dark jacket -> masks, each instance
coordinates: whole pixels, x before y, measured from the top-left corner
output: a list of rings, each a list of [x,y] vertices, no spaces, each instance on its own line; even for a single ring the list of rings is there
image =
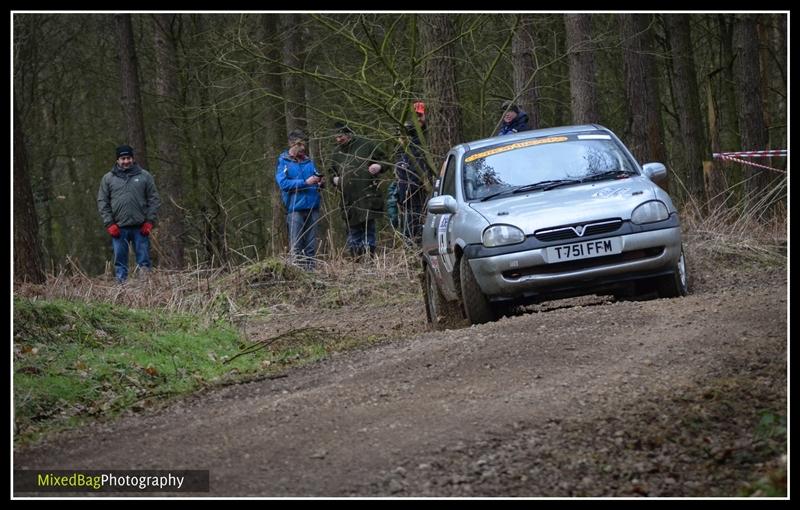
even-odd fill
[[[111,171],[105,174],[101,181],[97,198],[98,209],[105,227],[116,224],[120,227],[128,227],[139,226],[146,222],[156,223],[158,210],[161,202],[153,177],[150,173],[136,164],[126,171],[115,164]]]
[[[413,133],[407,146],[399,145],[395,153],[395,173],[397,180],[397,194],[398,200],[401,205],[406,202],[413,199],[417,202],[423,199],[426,194],[424,179],[432,180],[433,174],[429,169],[416,134]]]
[[[341,195],[344,218],[348,225],[353,225],[364,222],[369,218],[374,218],[378,215],[383,213],[384,199],[379,189],[380,181],[379,174],[374,176],[369,173],[368,168],[371,164],[376,163],[381,164],[383,173],[387,167],[385,155],[377,144],[359,137],[353,137],[348,143],[339,146],[332,156],[332,163],[331,174],[340,178],[338,189]]]
[[[528,121],[528,114],[520,109],[516,118],[510,123],[503,122],[503,124],[498,135],[506,135],[529,130]]]
[[[280,189],[283,202],[288,212],[314,209],[318,209],[320,204],[319,185],[306,185],[305,181],[316,173],[316,168],[312,160],[308,158],[298,162],[290,156],[286,150],[279,156],[276,167],[276,181]]]

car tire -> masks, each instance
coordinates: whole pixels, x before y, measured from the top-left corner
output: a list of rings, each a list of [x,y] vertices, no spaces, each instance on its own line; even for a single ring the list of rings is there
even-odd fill
[[[492,303],[496,318],[499,319],[505,316],[510,318],[515,316],[515,315],[519,314],[520,308],[518,305],[511,304],[497,303]]]
[[[427,319],[434,329],[439,330],[443,330],[457,326],[462,317],[460,303],[447,301],[438,288],[433,272],[430,266],[426,266],[423,290]]]
[[[497,314],[489,301],[485,295],[481,290],[476,280],[466,257],[461,257],[460,262],[460,278],[462,301],[467,318],[471,324],[480,324],[492,321],[497,319]]]
[[[686,261],[682,245],[680,256],[673,269],[672,273],[664,276],[659,277],[656,281],[656,289],[659,297],[664,298],[672,298],[686,296],[688,293],[688,275]]]

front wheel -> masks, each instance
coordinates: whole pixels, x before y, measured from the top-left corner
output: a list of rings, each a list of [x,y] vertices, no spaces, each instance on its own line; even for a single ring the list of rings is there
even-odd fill
[[[460,262],[460,279],[462,300],[467,317],[471,324],[480,324],[492,321],[497,319],[497,315],[488,299],[481,290],[476,280],[466,257],[461,257]]]
[[[686,261],[683,248],[681,245],[681,253],[679,258],[673,269],[672,273],[658,278],[656,285],[658,295],[662,298],[671,298],[685,296],[688,294],[688,275]]]
[[[434,329],[442,330],[456,326],[461,318],[461,311],[459,302],[451,302],[447,301],[438,288],[434,275],[430,266],[426,266],[423,290],[425,299],[427,319]]]

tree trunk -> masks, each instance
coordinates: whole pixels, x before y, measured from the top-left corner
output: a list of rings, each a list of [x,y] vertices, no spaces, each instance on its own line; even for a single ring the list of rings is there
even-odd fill
[[[279,98],[284,96],[280,68],[275,62],[280,59],[281,52],[277,45],[279,38],[278,15],[267,15],[262,16],[262,40],[266,43],[265,53],[267,57],[266,71],[262,85],[269,94],[265,101],[265,117],[266,125],[265,148],[265,170],[267,182],[270,184],[271,216],[269,231],[270,245],[270,255],[275,256],[285,252],[288,246],[288,237],[285,211],[275,177],[275,173],[278,156],[286,144],[286,133],[283,132],[288,124],[283,102]]]
[[[521,14],[519,26],[512,39],[512,54],[514,81],[514,87],[516,102],[529,116],[529,125],[531,129],[538,129],[541,123],[536,76],[538,68],[535,51],[534,28],[534,16],[529,14]]]
[[[303,67],[305,50],[303,32],[301,24],[302,16],[298,14],[280,14],[280,33],[284,35],[281,60],[285,67],[283,71],[282,82],[285,101],[286,134],[294,129],[307,130],[307,118],[305,106],[305,98],[304,79],[301,71]]]
[[[768,148],[772,149],[785,148],[787,143],[786,128],[785,100],[786,94],[785,80],[786,51],[785,14],[760,15],[758,27],[760,40],[762,75],[762,92],[764,96],[764,103],[765,123],[768,129]],[[785,169],[786,158],[770,158],[766,164],[779,169]],[[774,178],[774,173],[769,177]]]
[[[729,166],[724,159],[713,159],[704,163],[704,181],[707,193],[707,201],[711,209],[720,209],[728,206],[727,200],[729,193],[727,182]],[[707,85],[708,127],[712,153],[721,152],[720,121],[714,95],[710,76]]]
[[[788,48],[787,43],[787,14],[782,13],[780,14],[773,14],[774,22],[770,37],[770,45],[774,53],[774,77],[780,77],[780,82],[776,84],[775,97],[775,137],[770,136],[775,142],[772,148],[787,148],[787,115],[786,108],[787,86],[787,52]]]
[[[589,14],[567,14],[563,16],[565,21],[567,50],[569,55],[569,71],[572,117],[572,123],[577,124],[599,123],[595,79],[595,62],[591,36],[591,19]]]
[[[35,283],[40,284],[45,282],[41,249],[39,242],[38,227],[38,222],[30,180],[25,136],[17,106],[15,101],[13,110],[14,120],[14,205],[13,209],[14,245],[13,249],[14,269],[14,281]]]
[[[462,132],[460,106],[458,96],[455,62],[455,54],[453,44],[446,44],[454,40],[455,32],[452,16],[440,14],[426,14],[419,17],[419,32],[423,54],[427,56],[424,73],[424,88],[427,100],[428,110],[427,117],[429,141],[435,169],[440,167],[449,148],[462,141]]]
[[[137,59],[134,42],[133,32],[130,14],[115,14],[114,18],[116,23],[122,87],[121,103],[123,108],[127,138],[126,142],[134,147],[136,161],[143,169],[148,167],[146,143]]]
[[[229,143],[226,139],[222,117],[222,113],[216,104],[217,98],[216,91],[207,86],[199,86],[198,91],[200,111],[205,112],[198,121],[199,135],[198,146],[203,147],[200,163],[206,180],[204,192],[200,200],[199,212],[203,220],[202,226],[203,246],[207,260],[215,267],[228,265],[230,258],[227,236],[228,224],[228,212],[224,206],[222,167],[229,149]],[[200,13],[196,18],[196,35],[208,33],[210,18]],[[201,77],[201,84],[213,83],[214,79],[212,66],[206,66]]]
[[[156,53],[156,84],[157,102],[159,114],[158,119],[158,185],[162,201],[160,216],[160,244],[163,249],[160,261],[163,266],[174,268],[182,268],[184,263],[184,241],[185,229],[182,211],[177,207],[183,204],[183,181],[182,174],[183,166],[178,145],[180,134],[178,107],[178,86],[176,45],[173,33],[173,24],[179,22],[175,14],[157,14],[152,16],[154,21],[154,41]]]
[[[674,15],[663,15],[672,57],[673,92],[676,110],[678,114],[681,136],[681,150],[676,151],[676,172],[684,176],[687,190],[692,199],[701,203],[704,201],[703,160],[710,160],[702,120],[694,59],[692,50],[690,26],[688,14]]]
[[[786,25],[788,15],[784,13],[772,14],[773,22],[768,39],[771,52],[771,75],[773,79],[771,89],[771,98],[772,122],[769,126],[770,149],[788,148],[788,138],[787,105],[786,101],[787,97],[787,30]],[[787,158],[773,158],[770,165],[783,170],[787,170]]]
[[[623,63],[626,86],[626,92],[628,111],[628,126],[626,130],[626,142],[634,155],[640,163],[655,161],[666,163],[666,154],[661,116],[661,111],[658,84],[658,73],[652,49],[652,34],[650,26],[651,15],[620,14],[619,19],[621,27],[623,54]]]
[[[740,140],[739,141],[738,110],[736,103],[735,82],[733,67],[734,57],[732,23],[728,15],[717,15],[718,26],[721,42],[721,66],[723,70],[721,75],[719,108],[721,148],[725,151],[734,151],[739,150]]]
[[[768,137],[763,115],[761,86],[758,74],[760,68],[758,48],[758,37],[754,16],[741,14],[735,17],[733,32],[733,41],[735,54],[734,63],[734,73],[736,80],[739,125],[740,127],[741,150],[747,151],[768,149]],[[768,179],[767,171],[757,167],[747,166],[744,173],[745,204],[749,205],[752,200],[767,188]]]

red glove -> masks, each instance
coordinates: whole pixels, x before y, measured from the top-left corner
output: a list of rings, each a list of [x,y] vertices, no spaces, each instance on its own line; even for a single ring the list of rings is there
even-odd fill
[[[117,224],[113,224],[106,228],[107,231],[112,237],[117,238],[120,236],[121,232]]]
[[[153,224],[149,222],[145,222],[140,229],[140,233],[145,236],[149,235],[153,228]]]

